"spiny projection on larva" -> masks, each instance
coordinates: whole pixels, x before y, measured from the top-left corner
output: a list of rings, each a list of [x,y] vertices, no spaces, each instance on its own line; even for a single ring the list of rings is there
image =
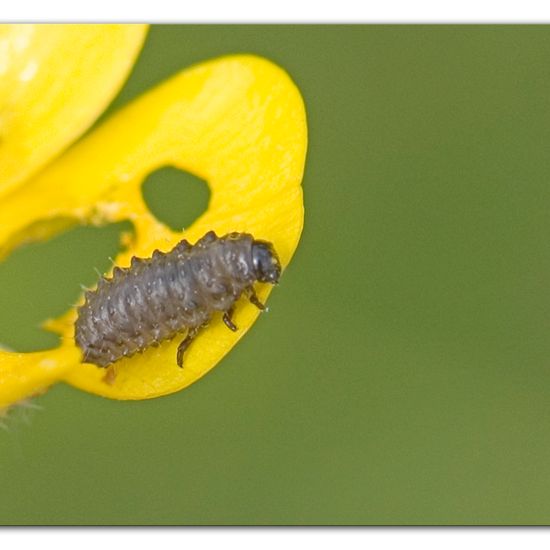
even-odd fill
[[[210,230],[193,246],[184,239],[166,254],[156,250],[150,258],[132,258],[130,268],[115,268],[111,279],[101,278],[96,289],[85,292],[85,303],[79,308],[75,328],[75,341],[82,351],[84,361],[102,367],[107,367],[124,357],[130,357],[164,341],[186,332],[177,352],[177,364],[182,368],[184,353],[198,333],[212,318],[216,312],[222,312],[225,324],[233,331],[238,330],[232,320],[236,302],[244,294],[261,310],[266,309],[256,296],[254,288],[256,281],[277,284],[281,273],[281,263],[271,242],[255,239],[251,234],[234,232],[220,237]]]

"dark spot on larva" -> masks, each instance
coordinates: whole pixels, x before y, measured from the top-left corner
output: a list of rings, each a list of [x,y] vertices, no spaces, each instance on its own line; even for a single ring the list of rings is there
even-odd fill
[[[255,282],[277,283],[281,273],[280,261],[271,242],[256,240],[252,235],[244,233],[231,233],[219,238],[210,230],[194,246],[183,240],[169,252],[154,251],[150,259],[132,258],[130,268],[115,268],[111,279],[101,278],[96,289],[85,294],[86,302],[79,308],[75,328],[75,340],[83,354],[83,361],[105,368],[124,357],[132,356],[186,331],[186,336],[178,347],[177,364],[183,367],[183,355],[202,327],[208,324],[216,312],[222,312],[224,322],[230,330],[238,330],[231,318],[236,302],[244,292],[259,309],[265,309],[254,292]]]

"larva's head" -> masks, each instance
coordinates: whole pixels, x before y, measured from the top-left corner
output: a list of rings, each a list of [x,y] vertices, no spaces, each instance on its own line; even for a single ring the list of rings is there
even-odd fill
[[[256,279],[260,282],[267,282],[275,285],[278,281],[281,273],[281,265],[277,254],[272,244],[266,241],[255,240],[252,245],[252,260],[255,272]]]

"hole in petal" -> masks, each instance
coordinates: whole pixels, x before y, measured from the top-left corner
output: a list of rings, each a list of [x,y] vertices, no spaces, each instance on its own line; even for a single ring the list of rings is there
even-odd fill
[[[0,246],[0,259],[4,260],[12,251],[25,244],[37,241],[45,241],[62,232],[66,231],[70,228],[76,226],[78,222],[72,217],[57,217],[52,219],[38,220],[31,223],[15,234],[8,240]]]
[[[210,196],[209,188],[204,181],[189,173],[173,167],[163,167],[150,174],[144,182],[142,188],[142,192],[145,203],[149,209],[157,219],[175,231],[180,231],[191,225],[207,208]]]
[[[94,286],[99,278],[95,269],[102,273],[107,272],[112,264],[108,257],[114,258],[122,248],[120,244],[121,234],[132,230],[132,226],[128,221],[102,227],[78,226],[46,242],[34,243],[22,246],[13,252],[0,266],[0,345],[5,348],[24,352],[55,347],[59,342],[59,337],[41,328],[41,324],[48,318],[54,318],[66,312],[82,293],[81,285]]]

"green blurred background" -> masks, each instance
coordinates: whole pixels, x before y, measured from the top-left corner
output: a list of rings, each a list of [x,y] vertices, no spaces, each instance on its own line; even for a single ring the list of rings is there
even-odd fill
[[[21,408],[11,414],[0,434],[0,520],[1,524],[550,524],[550,26],[154,26],[131,76],[110,112],[185,66],[227,53],[253,52],[284,66],[302,91],[308,113],[310,140],[304,183],[306,210],[305,232],[294,260],[270,300],[270,311],[210,374],[183,392],[143,403],[109,401],[60,384],[33,402],[40,410]],[[91,284],[96,278],[93,268],[107,269],[122,227],[77,228],[46,243],[19,248],[0,268],[0,341],[22,352],[56,344],[56,337],[38,329],[39,321],[62,312],[79,294],[79,283]],[[209,192],[193,178],[166,168],[151,176],[144,186],[145,195],[156,215],[175,225],[186,225],[205,208]]]

